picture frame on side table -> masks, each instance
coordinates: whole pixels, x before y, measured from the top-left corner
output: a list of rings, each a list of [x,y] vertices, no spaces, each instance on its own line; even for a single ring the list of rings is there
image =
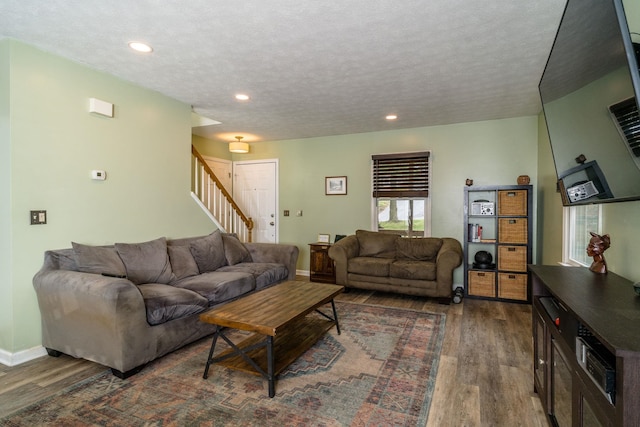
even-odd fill
[[[330,177],[325,177],[325,195],[347,195],[347,176],[332,176]]]
[[[330,243],[330,235],[328,234],[318,234],[317,242],[320,243]]]

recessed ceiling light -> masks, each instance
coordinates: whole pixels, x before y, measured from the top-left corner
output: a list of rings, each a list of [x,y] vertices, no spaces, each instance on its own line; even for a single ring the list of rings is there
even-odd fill
[[[128,43],[128,46],[132,49],[139,52],[145,53],[149,53],[153,51],[153,49],[147,44],[141,42],[137,42],[133,41]]]
[[[235,97],[237,100],[244,101],[249,100],[250,98],[248,95],[244,94],[236,94]]]
[[[397,115],[393,114],[391,114],[384,117],[388,120],[395,120],[397,119]]]

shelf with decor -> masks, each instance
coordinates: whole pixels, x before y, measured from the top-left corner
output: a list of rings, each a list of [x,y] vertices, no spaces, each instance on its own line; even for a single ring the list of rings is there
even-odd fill
[[[464,190],[464,252],[465,256],[464,269],[465,295],[469,297],[524,302],[530,302],[531,296],[527,266],[532,259],[532,185],[507,185],[505,186],[467,186]]]

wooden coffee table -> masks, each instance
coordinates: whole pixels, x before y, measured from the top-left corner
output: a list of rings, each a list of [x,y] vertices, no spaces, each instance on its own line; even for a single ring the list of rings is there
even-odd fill
[[[325,333],[335,324],[338,334],[340,334],[339,323],[334,301],[334,297],[343,291],[344,287],[340,285],[292,281],[276,285],[223,305],[200,315],[200,320],[217,326],[214,334],[203,377],[207,379],[210,363],[219,363],[230,368],[261,375],[268,380],[269,397],[275,396],[275,379],[278,374],[307,350]],[[225,334],[225,328],[256,332],[242,342],[235,344]],[[219,336],[231,347],[214,358],[213,353]],[[332,316],[323,313],[317,308],[331,302]],[[306,316],[314,310],[323,316]]]

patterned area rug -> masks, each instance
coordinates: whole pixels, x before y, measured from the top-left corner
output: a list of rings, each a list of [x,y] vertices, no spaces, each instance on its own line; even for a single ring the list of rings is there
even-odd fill
[[[0,426],[62,425],[67,426],[267,426],[417,426],[426,425],[444,333],[445,315],[394,308],[336,302],[342,333],[338,336],[334,328],[280,375],[276,383],[276,396],[270,399],[267,395],[267,382],[261,377],[212,365],[207,381],[202,376],[210,343],[208,337],[151,363],[138,374],[122,381],[106,371],[5,418],[0,418]],[[228,348],[218,340],[216,353]],[[241,332],[234,332],[241,339]]]

